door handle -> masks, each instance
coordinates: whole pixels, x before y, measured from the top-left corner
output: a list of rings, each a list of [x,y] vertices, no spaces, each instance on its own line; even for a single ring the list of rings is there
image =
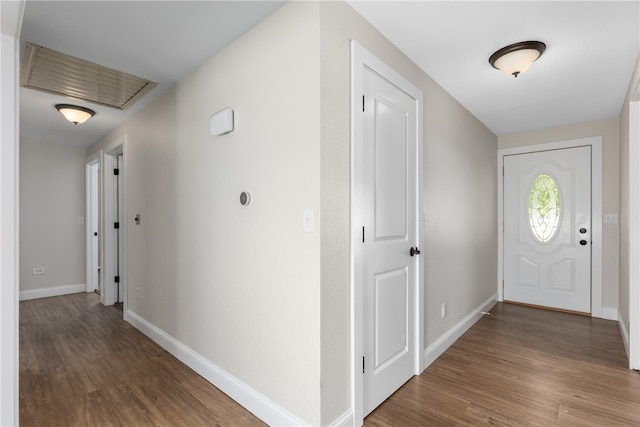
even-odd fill
[[[583,246],[587,245],[587,241],[583,239],[584,240],[580,240],[579,244]]]
[[[418,247],[411,247],[410,250],[410,256],[419,255],[420,253],[420,249],[419,251]]]

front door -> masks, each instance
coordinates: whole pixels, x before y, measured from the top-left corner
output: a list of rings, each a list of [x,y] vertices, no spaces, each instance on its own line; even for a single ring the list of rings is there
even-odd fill
[[[591,146],[580,147],[504,156],[504,300],[577,312],[591,313]]]
[[[414,333],[416,286],[418,277],[417,228],[417,203],[418,121],[416,99],[373,71],[365,68],[363,79],[364,90],[363,107],[364,120],[363,175],[364,186],[363,203],[363,287],[364,335],[363,384],[364,390],[363,409],[365,415],[369,413],[414,375],[415,340]]]

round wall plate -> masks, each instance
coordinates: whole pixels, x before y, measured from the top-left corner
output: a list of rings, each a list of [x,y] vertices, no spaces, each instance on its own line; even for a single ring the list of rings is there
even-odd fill
[[[241,205],[245,206],[249,204],[251,200],[251,197],[249,193],[245,191],[240,194],[240,201]]]

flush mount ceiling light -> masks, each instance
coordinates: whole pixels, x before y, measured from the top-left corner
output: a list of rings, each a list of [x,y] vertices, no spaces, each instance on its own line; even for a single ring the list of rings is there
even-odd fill
[[[96,114],[93,110],[84,107],[67,104],[58,104],[54,106],[66,119],[76,125],[82,123],[83,123]]]
[[[509,45],[496,51],[489,59],[489,63],[495,68],[500,70],[504,73],[516,77],[520,74],[528,70],[533,63],[542,55],[546,48],[545,44],[539,41],[526,41]]]

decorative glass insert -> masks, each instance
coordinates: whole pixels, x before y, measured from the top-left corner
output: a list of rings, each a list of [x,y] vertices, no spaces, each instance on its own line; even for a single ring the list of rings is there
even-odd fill
[[[531,186],[529,194],[528,207],[528,215],[531,232],[535,239],[541,243],[549,243],[555,236],[559,228],[561,207],[558,187],[555,180],[546,173],[541,173],[536,177]]]

